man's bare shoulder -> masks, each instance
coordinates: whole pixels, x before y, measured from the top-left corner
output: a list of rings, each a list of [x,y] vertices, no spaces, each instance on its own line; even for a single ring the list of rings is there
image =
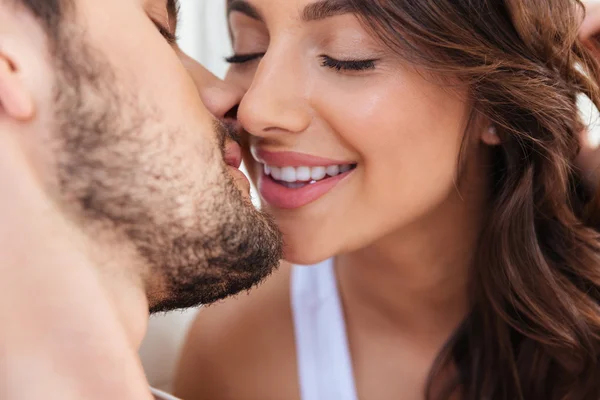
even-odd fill
[[[189,333],[183,352],[175,384],[177,397],[192,400],[250,399],[259,398],[267,400],[285,392],[290,394],[287,398],[293,398],[297,391],[294,338],[289,295],[290,265],[282,265],[277,272],[259,287],[246,294],[242,294],[201,310],[198,315]]]

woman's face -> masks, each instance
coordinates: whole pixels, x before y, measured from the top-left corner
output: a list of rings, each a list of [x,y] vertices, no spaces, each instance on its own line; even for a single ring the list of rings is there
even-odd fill
[[[452,90],[401,60],[378,42],[344,6],[343,1],[289,0],[229,0],[229,21],[235,52],[227,80],[246,91],[238,112],[239,121],[247,132],[252,156],[247,159],[265,208],[274,215],[286,238],[286,258],[294,263],[310,264],[341,253],[362,248],[395,233],[406,234],[436,213],[455,212],[461,201],[456,188],[458,159],[470,110],[466,89],[452,84]],[[466,155],[470,160],[479,153],[481,135],[476,135]],[[472,181],[482,174],[482,168],[467,168],[465,179]]]

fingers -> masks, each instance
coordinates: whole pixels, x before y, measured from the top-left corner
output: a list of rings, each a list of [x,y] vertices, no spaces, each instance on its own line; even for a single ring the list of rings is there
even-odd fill
[[[584,20],[580,28],[580,37],[582,41],[587,41],[600,32],[600,1],[596,0],[597,1],[590,1],[586,2],[586,15]]]

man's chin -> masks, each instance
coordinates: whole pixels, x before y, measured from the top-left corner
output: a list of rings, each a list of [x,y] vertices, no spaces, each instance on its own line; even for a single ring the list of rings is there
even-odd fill
[[[261,283],[270,276],[277,266],[278,265],[270,265],[265,268],[259,268],[247,273],[229,273],[225,272],[223,276],[219,278],[207,277],[198,277],[195,282],[190,282],[184,288],[180,286],[176,288],[165,298],[150,306],[150,313],[153,314],[185,309],[192,308],[202,305],[209,305],[237,294],[251,289]]]

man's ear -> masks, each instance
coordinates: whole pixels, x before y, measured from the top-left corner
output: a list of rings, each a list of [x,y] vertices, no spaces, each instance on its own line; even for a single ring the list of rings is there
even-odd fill
[[[33,96],[29,89],[22,80],[17,63],[5,52],[0,47],[0,118],[3,116],[22,122],[30,121],[35,115],[35,105]]]

